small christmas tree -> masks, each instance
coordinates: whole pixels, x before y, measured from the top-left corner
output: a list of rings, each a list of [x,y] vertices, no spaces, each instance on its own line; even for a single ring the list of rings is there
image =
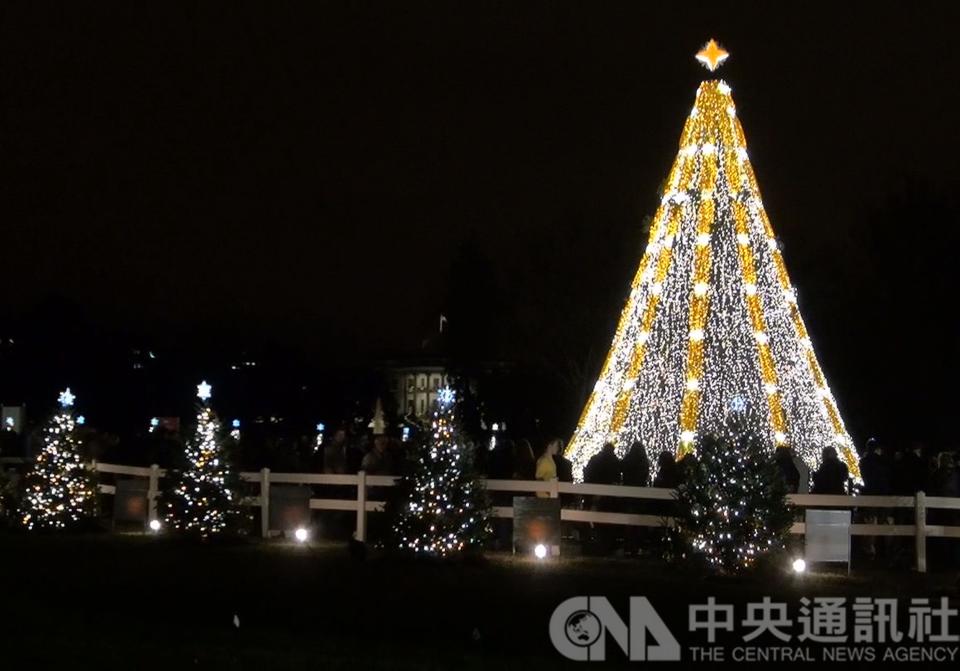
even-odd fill
[[[78,526],[96,517],[98,511],[97,486],[93,472],[83,461],[76,429],[77,423],[72,410],[75,397],[68,388],[59,395],[60,410],[43,427],[43,446],[26,478],[20,516],[22,524],[29,529],[65,529]]]
[[[704,437],[694,458],[686,460],[685,481],[676,489],[679,509],[673,536],[680,546],[680,554],[698,556],[705,560],[708,566],[722,573],[736,573],[751,567],[760,556],[782,548],[793,518],[786,504],[786,488],[776,464],[761,438],[751,432],[742,412],[729,416],[718,432]]]
[[[489,532],[487,494],[473,473],[472,455],[465,445],[457,422],[454,391],[448,387],[439,391],[432,422],[432,430],[420,447],[409,474],[402,477],[396,492],[398,498],[392,503],[393,535],[396,548],[408,554],[438,557],[447,557],[480,550]]]
[[[184,453],[185,463],[181,469],[173,472],[170,485],[164,497],[164,512],[167,525],[173,529],[205,537],[231,530],[239,519],[239,496],[236,490],[236,477],[230,466],[226,452],[220,423],[209,404],[211,386],[203,381],[197,388],[200,401],[195,434],[186,444]]]

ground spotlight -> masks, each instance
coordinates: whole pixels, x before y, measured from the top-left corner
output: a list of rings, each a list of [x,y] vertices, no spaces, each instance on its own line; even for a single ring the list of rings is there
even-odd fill
[[[534,548],[534,555],[539,559],[546,559],[548,552],[546,545],[542,544],[537,544]]]
[[[295,539],[299,542],[302,543],[306,542],[309,538],[309,533],[307,529],[303,527],[300,527],[295,530],[294,535]]]
[[[158,519],[154,519],[149,522],[149,527],[151,531],[156,532],[160,532],[162,525]]]
[[[792,563],[792,567],[793,571],[797,574],[801,574],[805,572],[807,567],[804,558],[796,558]]]

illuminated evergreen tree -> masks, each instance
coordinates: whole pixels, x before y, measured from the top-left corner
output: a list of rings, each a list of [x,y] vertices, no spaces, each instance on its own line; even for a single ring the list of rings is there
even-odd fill
[[[434,557],[447,557],[480,550],[489,533],[489,508],[485,490],[475,477],[472,455],[464,442],[457,419],[455,395],[452,389],[444,388],[439,391],[429,434],[419,448],[410,472],[401,478],[388,511],[392,520],[393,543],[401,552]]]
[[[786,488],[778,467],[761,439],[750,430],[751,423],[747,409],[731,413],[716,432],[704,437],[694,458],[685,460],[684,480],[677,490],[678,512],[672,532],[675,550],[679,544],[679,556],[694,556],[703,559],[709,567],[722,573],[735,573],[750,568],[762,555],[782,549],[793,519],[786,502]]]
[[[59,395],[60,410],[44,425],[42,434],[43,444],[35,461],[26,476],[23,496],[20,508],[20,520],[29,529],[63,529],[74,528],[95,518],[98,512],[97,483],[93,471],[84,463],[77,431],[77,424],[72,408],[75,398],[68,388]]]
[[[163,502],[164,519],[168,527],[174,530],[204,537],[234,530],[240,516],[237,476],[231,468],[225,446],[226,441],[220,422],[209,404],[211,386],[203,381],[197,388],[200,401],[194,436],[185,443],[183,467],[172,471]]]
[[[740,398],[754,409],[751,430],[768,451],[786,444],[813,469],[818,465],[822,448],[834,445],[855,478],[860,478],[855,452],[806,330],[775,234],[765,211],[729,86],[719,78],[702,82],[681,136],[679,150],[664,186],[661,203],[651,223],[649,238],[606,360],[566,452],[579,482],[587,461],[611,441],[621,457],[636,440],[646,446],[651,465],[664,450],[679,457],[698,450],[703,437],[719,431],[728,405]],[[713,72],[728,55],[712,39],[697,56]]]

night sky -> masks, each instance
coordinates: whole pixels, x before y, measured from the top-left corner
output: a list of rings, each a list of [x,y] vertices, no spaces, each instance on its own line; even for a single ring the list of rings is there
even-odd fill
[[[692,56],[712,36],[732,53],[719,74],[731,85],[761,189],[823,366],[858,443],[873,433],[952,440],[956,399],[950,385],[960,372],[955,298],[960,134],[956,3],[678,3],[623,2],[273,3],[22,3],[0,9],[0,200],[5,328],[26,332],[57,322],[44,312],[54,304],[99,333],[122,333],[157,347],[216,341],[240,348],[274,343],[318,362],[415,355],[445,311],[452,329],[471,330],[475,355],[561,373],[550,384],[558,404],[576,409],[603,356],[645,242],[644,218],[653,213],[697,86],[708,74]]]

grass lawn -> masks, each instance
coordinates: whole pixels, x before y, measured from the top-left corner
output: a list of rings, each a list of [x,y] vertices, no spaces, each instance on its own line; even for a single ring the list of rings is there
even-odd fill
[[[628,595],[647,595],[674,632],[686,630],[687,606],[713,596],[722,602],[742,603],[769,595],[794,605],[801,596],[956,596],[956,573],[867,573],[794,576],[773,574],[747,579],[708,579],[649,560],[565,559],[545,562],[494,555],[481,562],[450,565],[410,563],[374,556],[354,563],[341,545],[294,546],[283,542],[201,545],[136,535],[41,536],[0,534],[0,668],[154,668],[315,669],[488,668],[583,668],[583,664],[567,663],[552,647],[546,631],[550,615],[557,603],[574,595],[603,595],[625,615]]]

